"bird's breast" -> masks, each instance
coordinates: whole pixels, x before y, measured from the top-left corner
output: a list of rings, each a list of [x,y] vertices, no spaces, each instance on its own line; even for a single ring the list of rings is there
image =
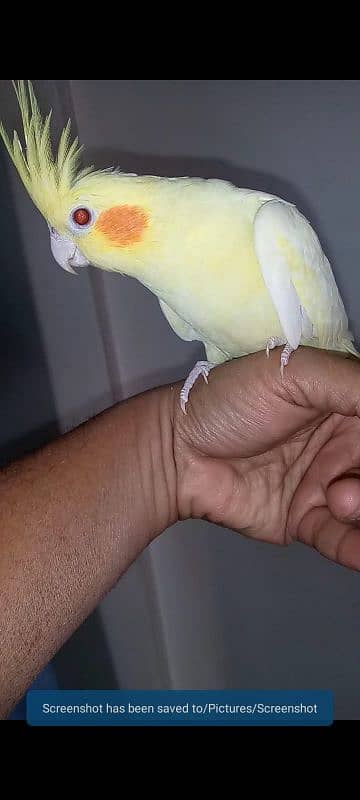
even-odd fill
[[[200,341],[210,341],[233,357],[263,349],[269,336],[281,337],[282,333],[277,313],[263,279],[260,267],[255,254],[252,237],[252,231],[248,226],[243,229],[243,234],[220,240],[215,236],[201,251],[189,248],[180,261],[177,253],[176,268],[172,267],[169,275],[162,273],[163,269],[158,270],[154,284],[147,285],[184,320],[198,332]]]

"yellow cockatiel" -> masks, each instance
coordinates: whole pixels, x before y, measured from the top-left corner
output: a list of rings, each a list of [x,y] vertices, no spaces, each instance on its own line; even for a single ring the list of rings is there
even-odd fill
[[[8,151],[31,198],[48,223],[52,253],[60,266],[73,273],[75,267],[90,266],[134,276],[158,297],[162,311],[173,329],[183,340],[198,340],[204,344],[208,361],[197,363],[184,384],[180,403],[185,411],[190,389],[200,373],[206,379],[212,367],[230,359],[281,345],[280,369],[285,367],[292,352],[301,344],[357,355],[345,310],[328,260],[312,227],[294,205],[273,195],[237,187],[228,182],[215,179],[171,178],[125,174],[115,169],[96,171],[91,167],[79,171],[80,148],[77,139],[71,144],[70,121],[61,136],[57,152],[53,154],[50,136],[51,113],[43,120],[30,82],[20,81],[14,85],[22,117],[24,146],[15,132],[11,143],[2,125],[0,132]]]

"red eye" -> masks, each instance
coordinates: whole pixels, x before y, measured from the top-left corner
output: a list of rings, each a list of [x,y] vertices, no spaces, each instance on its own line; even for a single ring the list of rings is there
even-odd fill
[[[73,212],[72,216],[73,220],[77,225],[82,226],[86,225],[89,223],[91,216],[89,210],[85,208],[78,208]]]

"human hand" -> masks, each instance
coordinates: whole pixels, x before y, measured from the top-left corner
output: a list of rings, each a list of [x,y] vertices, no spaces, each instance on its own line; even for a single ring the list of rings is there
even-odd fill
[[[179,518],[201,517],[259,539],[285,545],[296,539],[315,548],[326,557],[360,571],[360,367],[358,362],[318,350],[301,348],[293,354],[281,380],[278,352],[273,351],[268,360],[263,352],[228,363],[211,371],[208,386],[199,379],[192,389],[185,417],[180,408],[181,384],[160,387],[118,404],[0,472],[0,521],[2,533],[0,559],[0,612],[1,634],[0,663],[0,718],[5,717],[48,661],[113,586],[148,544]]]
[[[174,450],[177,475],[177,504],[180,518],[204,518],[257,539],[284,545],[297,540],[313,547],[326,557],[352,569],[360,570],[360,365],[355,361],[336,354],[310,348],[299,348],[292,356],[281,380],[278,351],[274,349],[268,360],[263,352],[235,360],[211,371],[208,385],[199,379],[191,392],[186,415],[181,412],[177,396],[174,406]]]

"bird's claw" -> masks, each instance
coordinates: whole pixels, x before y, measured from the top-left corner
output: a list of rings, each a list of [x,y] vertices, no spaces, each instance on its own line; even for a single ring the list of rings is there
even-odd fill
[[[283,340],[282,340],[277,337],[271,337],[267,340],[266,349],[266,357],[269,358],[270,350],[272,350],[276,347],[282,344],[283,344]]]
[[[180,403],[181,409],[185,415],[187,414],[186,407],[188,400],[190,392],[199,376],[202,375],[206,384],[208,384],[208,377],[211,370],[215,365],[208,362],[204,361],[197,362],[187,378],[181,390],[180,395]]]

